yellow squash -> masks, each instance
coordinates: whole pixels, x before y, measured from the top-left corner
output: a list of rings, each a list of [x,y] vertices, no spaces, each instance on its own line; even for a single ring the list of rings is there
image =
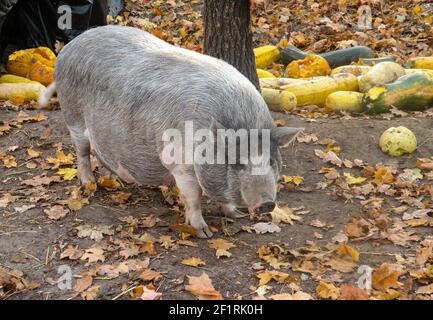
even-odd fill
[[[297,106],[312,105],[324,106],[328,95],[337,91],[358,91],[358,80],[356,76],[348,73],[342,73],[331,76],[315,78],[309,80],[305,80],[301,82],[293,83],[282,86],[281,89],[291,92],[296,96],[297,102]]]
[[[265,46],[259,47],[254,49],[254,51],[256,67],[259,68],[263,69],[280,59],[280,52],[277,46],[267,45]]]
[[[37,101],[41,93],[43,93],[46,89],[46,87],[39,83],[0,83],[0,100],[12,100],[19,103],[27,101]]]
[[[411,68],[424,69],[428,69],[433,70],[433,56],[431,57],[417,57],[409,59],[405,64],[405,66]]]
[[[272,73],[262,69],[257,68],[256,70],[258,75],[259,79],[266,78],[275,78],[275,77]]]
[[[364,111],[363,98],[364,95],[361,93],[353,91],[337,91],[332,93],[327,97],[326,102],[326,108],[335,111],[345,111],[357,113]]]
[[[350,73],[356,76],[360,76],[367,73],[371,68],[370,66],[369,66],[348,65],[344,66],[338,67],[332,70],[331,75],[334,75],[340,73]]]
[[[295,95],[288,91],[273,89],[265,88],[261,90],[262,95],[270,110],[275,111],[288,111],[292,110],[296,108],[297,103]]]

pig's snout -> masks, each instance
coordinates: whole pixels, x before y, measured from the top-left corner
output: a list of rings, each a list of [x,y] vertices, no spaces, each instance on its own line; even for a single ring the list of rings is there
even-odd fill
[[[255,208],[254,212],[258,214],[260,214],[269,213],[273,211],[276,205],[275,202],[271,201],[266,201]]]

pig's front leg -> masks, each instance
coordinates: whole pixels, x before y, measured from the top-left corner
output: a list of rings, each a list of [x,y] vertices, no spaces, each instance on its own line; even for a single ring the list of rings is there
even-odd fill
[[[185,208],[185,213],[186,223],[197,229],[197,236],[201,238],[207,238],[213,235],[208,226],[204,220],[202,216],[201,205],[201,199],[202,191],[200,186],[195,176],[194,176],[189,173],[187,173],[185,169],[177,167],[176,169],[171,172],[174,177],[180,192],[182,200],[184,204]]]

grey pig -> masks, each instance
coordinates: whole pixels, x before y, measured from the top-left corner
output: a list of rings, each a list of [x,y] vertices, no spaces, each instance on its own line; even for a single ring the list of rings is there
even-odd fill
[[[212,233],[202,216],[200,198],[203,193],[218,204],[224,214],[234,217],[242,216],[242,208],[261,213],[272,211],[274,207],[281,164],[280,146],[290,143],[303,128],[276,127],[265,102],[252,83],[232,66],[221,60],[171,45],[146,32],[131,27],[115,26],[103,26],[86,31],[64,47],[58,56],[55,67],[55,81],[41,97],[40,104],[45,105],[56,90],[66,123],[76,150],[79,178],[83,184],[95,179],[90,167],[90,151],[94,154],[102,165],[127,183],[162,185],[174,179],[179,189],[185,208],[186,223],[197,229],[198,237],[211,237]],[[268,170],[266,174],[257,175],[252,173],[253,165],[250,161],[241,163],[237,155],[234,163],[213,164],[209,163],[172,163],[165,158],[163,151],[168,144],[175,147],[173,140],[163,141],[163,134],[169,129],[175,129],[185,135],[185,122],[192,122],[195,130],[208,129],[216,139],[207,141],[213,148],[217,146],[220,129],[245,129],[251,133],[251,129],[268,130],[270,134],[269,160],[265,165]]]

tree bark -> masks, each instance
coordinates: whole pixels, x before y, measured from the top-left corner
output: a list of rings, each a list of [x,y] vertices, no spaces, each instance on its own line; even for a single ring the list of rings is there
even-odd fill
[[[254,55],[253,50],[252,35],[250,27],[251,18],[250,13],[250,0],[205,0],[204,3],[204,53],[226,61],[235,67],[253,83],[259,91],[259,82],[256,70]]]

